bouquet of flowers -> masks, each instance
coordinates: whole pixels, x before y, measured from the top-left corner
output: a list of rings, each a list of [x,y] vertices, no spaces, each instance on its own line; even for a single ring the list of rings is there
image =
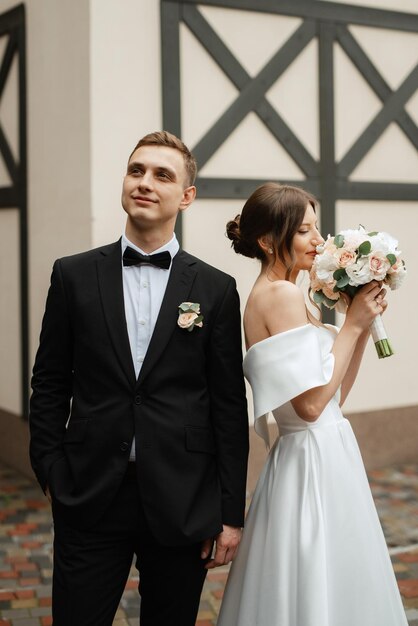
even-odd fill
[[[341,293],[346,293],[352,298],[362,286],[374,280],[382,281],[392,290],[398,289],[402,283],[406,273],[405,263],[401,258],[397,240],[387,233],[383,232],[367,232],[362,225],[356,230],[344,230],[333,236],[329,235],[326,241],[317,247],[317,253],[310,274],[313,299],[317,304],[322,304],[331,309],[335,308],[342,313],[345,309],[345,303],[341,297]],[[393,351],[384,328],[380,314],[371,325],[371,332],[379,358],[391,356]]]

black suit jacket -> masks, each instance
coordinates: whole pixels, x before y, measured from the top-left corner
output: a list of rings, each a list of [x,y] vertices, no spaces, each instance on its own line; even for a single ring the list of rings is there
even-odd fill
[[[246,472],[248,449],[248,426],[242,364],[239,301],[234,279],[181,250],[174,258],[168,284],[152,338],[138,380],[135,376],[130,349],[124,310],[120,241],[113,244],[55,261],[33,374],[30,419],[31,440],[30,451],[32,466],[43,489],[49,486],[56,507],[79,527],[93,526],[111,503],[126,471],[132,439],[135,434],[137,471],[141,496],[148,521],[157,539],[166,545],[182,545],[216,535],[224,524],[242,527],[244,518]],[[204,317],[203,326],[190,332],[178,326],[178,305],[184,301],[199,302]]]

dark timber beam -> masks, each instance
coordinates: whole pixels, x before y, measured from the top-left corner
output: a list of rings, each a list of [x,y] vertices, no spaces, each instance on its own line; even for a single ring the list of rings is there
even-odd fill
[[[218,7],[298,17],[313,19],[325,22],[360,25],[414,32],[418,32],[418,14],[378,9],[334,2],[315,0],[182,0],[183,5],[197,5]],[[176,3],[178,0],[164,0],[170,3]]]
[[[190,30],[215,61],[229,79],[240,92],[251,80],[250,76],[198,10],[193,6],[186,6],[184,10],[184,21]],[[306,148],[300,141],[265,97],[263,96],[255,106],[254,111],[267,128],[285,149],[306,176],[318,176],[318,165]]]
[[[201,168],[207,162],[225,140],[243,120],[249,112],[253,111],[266,92],[312,39],[316,32],[315,24],[311,22],[304,22],[282,47],[269,61],[258,74],[245,85],[236,99],[220,117],[194,148],[196,158]]]
[[[402,110],[404,106],[418,88],[418,64],[410,73],[397,90],[389,95],[382,108],[379,112],[360,136],[355,142],[340,162],[338,168],[338,175],[342,177],[348,177],[360,162],[386,129],[390,123],[394,121]]]
[[[344,51],[368,84],[374,91],[381,101],[385,102],[392,93],[391,89],[364,51],[350,32],[347,27],[339,27],[337,30],[338,41]],[[401,110],[394,119],[406,136],[418,150],[418,127],[411,117],[405,110]]]
[[[348,26],[355,25],[418,33],[418,13],[405,13],[318,0],[161,0],[163,85],[163,110],[164,126],[181,136],[179,28],[183,22],[240,93],[193,149],[201,168],[209,160],[250,112],[254,112],[307,178],[300,180],[282,180],[279,171],[277,182],[298,185],[313,193],[321,201],[321,227],[324,235],[335,232],[335,206],[337,200],[418,201],[418,183],[401,183],[349,180],[349,176],[391,122],[397,123],[409,141],[418,149],[418,126],[405,109],[406,104],[418,87],[418,66],[413,69],[397,90],[392,90],[350,31]],[[251,77],[201,12],[199,7],[217,7],[301,18],[302,23],[255,77]],[[314,159],[307,148],[266,98],[267,91],[313,38],[319,39],[319,109],[320,163]],[[334,54],[335,42],[339,44],[354,65],[382,102],[383,107],[337,165],[335,158]],[[221,177],[199,177],[197,182],[199,198],[244,200],[266,179],[245,179]],[[325,309],[324,320],[332,321],[333,313]]]

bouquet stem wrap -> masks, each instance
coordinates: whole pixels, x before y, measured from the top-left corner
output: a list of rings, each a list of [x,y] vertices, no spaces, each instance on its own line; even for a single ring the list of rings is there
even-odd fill
[[[394,354],[393,350],[389,341],[383,322],[381,315],[379,314],[374,320],[371,325],[370,329],[379,359],[388,357]]]

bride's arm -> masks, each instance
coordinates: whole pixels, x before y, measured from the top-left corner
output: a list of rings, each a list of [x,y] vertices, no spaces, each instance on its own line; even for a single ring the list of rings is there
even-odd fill
[[[366,328],[360,336],[358,340],[350,363],[341,385],[341,391],[340,406],[343,405],[356,379],[362,359],[370,334],[369,328]],[[380,303],[384,310],[387,308],[387,302],[383,299],[387,291],[383,288],[375,300]]]
[[[328,384],[310,389],[296,397],[291,401],[296,413],[303,419],[307,421],[315,421],[321,414],[327,404],[334,395],[348,373],[347,385],[353,382],[361,360],[360,350],[356,353],[362,334],[366,331],[377,314],[381,313],[384,307],[375,302],[375,298],[381,291],[378,283],[373,282],[361,289],[353,300],[347,313],[346,319],[334,343],[332,352],[335,359],[333,374]],[[266,301],[265,314],[265,322],[270,336],[302,325],[307,323],[305,304],[302,292],[290,282],[284,287],[282,282],[281,289],[271,290],[270,298]]]
[[[341,407],[343,405],[356,379],[367,343],[370,334],[369,329],[366,329],[360,336],[357,342],[350,362],[341,384],[340,405]]]

